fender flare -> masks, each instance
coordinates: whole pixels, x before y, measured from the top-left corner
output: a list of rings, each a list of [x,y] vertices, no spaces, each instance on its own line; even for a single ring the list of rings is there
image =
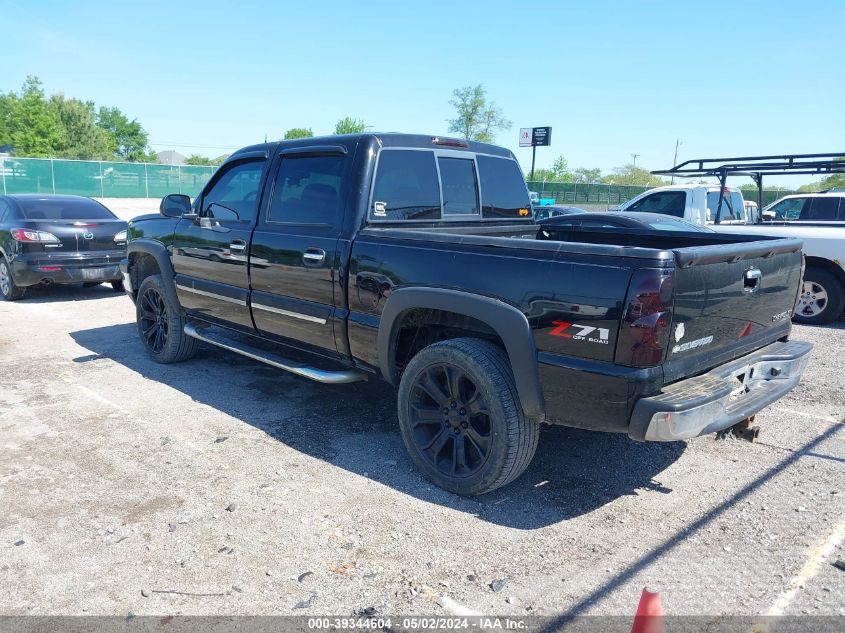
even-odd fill
[[[165,292],[174,305],[181,307],[176,291],[175,282],[175,273],[170,256],[164,244],[156,240],[145,238],[138,238],[129,242],[127,249],[127,260],[131,263],[132,255],[136,253],[141,253],[153,257],[156,261],[162,277]],[[133,288],[134,292],[137,292],[138,288]]]
[[[525,315],[514,306],[490,297],[449,289],[416,287],[395,289],[390,295],[381,316],[378,334],[378,354],[380,370],[384,378],[393,385],[398,384],[395,357],[395,350],[399,317],[409,309],[435,309],[459,314],[479,320],[493,329],[503,341],[510,362],[522,408],[527,416],[543,420],[545,416],[545,405],[540,381],[536,350],[529,323]]]

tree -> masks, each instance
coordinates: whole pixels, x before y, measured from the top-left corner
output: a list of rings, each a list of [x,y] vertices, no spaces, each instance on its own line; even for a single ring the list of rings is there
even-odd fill
[[[49,105],[55,112],[61,124],[62,132],[61,141],[54,147],[55,155],[64,158],[90,160],[106,160],[112,157],[110,140],[105,130],[97,126],[94,102],[83,102],[77,99],[67,99],[61,94],[55,94],[50,98]]]
[[[838,189],[845,188],[845,174],[841,173],[836,174],[832,174],[819,181],[807,184],[799,187],[798,192],[811,192],[820,191],[837,188]],[[845,158],[836,158],[840,161],[845,161]]]
[[[284,137],[285,140],[288,140],[313,137],[314,135],[311,128],[293,128],[286,131]]]
[[[614,169],[614,173],[603,178],[602,182],[610,184],[625,185],[650,186],[660,186],[666,184],[666,182],[650,173],[647,169],[630,164]]]
[[[11,144],[16,155],[38,157],[47,157],[53,154],[56,147],[62,144],[62,124],[55,109],[51,108],[45,97],[40,80],[33,76],[27,76],[19,95],[13,92],[4,95],[0,103],[0,145]]]
[[[336,135],[358,133],[364,132],[367,126],[363,120],[354,118],[347,116],[336,123],[334,134]]]
[[[555,160],[551,169],[555,182],[574,182],[575,180],[574,174],[569,170],[567,161],[563,155],[559,155]]]
[[[131,120],[117,108],[100,107],[97,124],[108,133],[113,154],[116,158],[129,161],[141,161],[148,157],[148,135],[146,131],[136,119]]]
[[[572,171],[576,182],[579,183],[597,183],[601,181],[602,177],[601,169],[597,168],[578,168]]]
[[[212,159],[198,154],[193,154],[184,160],[186,165],[196,165],[211,166],[219,164]]]
[[[486,97],[486,91],[480,83],[476,86],[469,86],[453,90],[453,98],[448,102],[456,109],[456,118],[449,120],[449,132],[460,134],[463,139],[490,143],[494,142],[496,131],[511,129],[511,122],[505,118],[501,111],[492,101],[488,103]]]

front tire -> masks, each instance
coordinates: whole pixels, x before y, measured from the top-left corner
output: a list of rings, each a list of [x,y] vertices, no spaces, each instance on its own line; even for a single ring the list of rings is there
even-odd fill
[[[845,300],[845,293],[838,279],[832,273],[820,268],[808,267],[805,273],[802,285],[795,308],[793,320],[798,323],[817,325],[829,324],[838,318],[842,313]]]
[[[409,363],[401,379],[398,397],[398,416],[404,444],[417,468],[438,486],[461,495],[477,495],[492,491],[511,482],[524,472],[534,455],[539,437],[539,422],[526,417],[522,411],[508,357],[501,348],[487,341],[471,338],[459,338],[436,343],[421,350]]]
[[[139,335],[147,353],[156,362],[167,364],[187,360],[195,354],[198,343],[196,339],[186,336],[183,330],[185,322],[180,306],[175,302],[168,298],[161,274],[148,276],[141,284],[136,302],[136,318]]]
[[[25,287],[21,287],[16,285],[11,272],[11,269],[4,257],[0,256],[0,296],[6,301],[15,301],[21,299],[25,292]]]

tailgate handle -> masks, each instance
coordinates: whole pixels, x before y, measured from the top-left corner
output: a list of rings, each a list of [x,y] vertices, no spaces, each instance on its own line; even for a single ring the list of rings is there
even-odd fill
[[[743,290],[746,292],[753,293],[758,291],[761,286],[762,272],[756,268],[751,268],[745,271],[743,278],[744,285]]]

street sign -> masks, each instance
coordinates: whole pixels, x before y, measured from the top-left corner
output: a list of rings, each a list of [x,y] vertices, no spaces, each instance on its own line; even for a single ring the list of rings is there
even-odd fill
[[[552,127],[546,127],[520,128],[519,147],[544,146],[550,146],[551,134]]]
[[[532,144],[534,146],[549,146],[551,138],[551,127],[533,127]]]
[[[550,146],[552,127],[546,126],[547,127],[520,128],[519,147],[532,147],[532,163],[530,175],[530,179],[533,180],[537,146]]]
[[[519,147],[525,147],[532,146],[533,134],[533,128],[520,128],[519,141]]]

